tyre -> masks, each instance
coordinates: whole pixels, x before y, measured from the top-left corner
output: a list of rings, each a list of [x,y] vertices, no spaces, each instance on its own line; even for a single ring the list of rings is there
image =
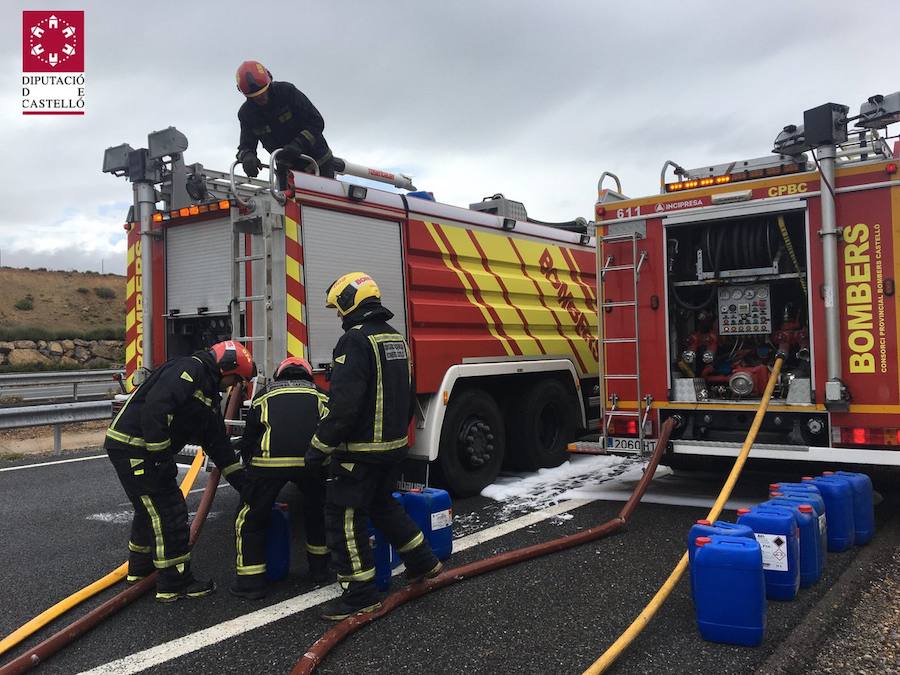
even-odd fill
[[[503,418],[497,403],[491,395],[481,389],[468,389],[451,397],[442,427],[439,447],[438,466],[443,483],[455,497],[465,497],[475,495],[495,480],[502,465],[505,447],[505,432]]]
[[[512,403],[508,420],[508,462],[516,468],[529,471],[558,466],[568,458],[567,445],[572,439],[576,425],[576,410],[577,400],[559,380],[545,379],[534,384]]]

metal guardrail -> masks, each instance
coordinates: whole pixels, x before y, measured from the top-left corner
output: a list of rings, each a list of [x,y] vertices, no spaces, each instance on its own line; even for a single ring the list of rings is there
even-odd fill
[[[81,402],[52,405],[41,405],[11,408],[0,408],[0,430],[42,426],[54,426],[54,452],[58,455],[61,451],[61,425],[64,424],[105,419],[111,419],[112,401],[108,400]]]
[[[115,374],[124,377],[124,371],[120,369],[58,371],[50,372],[9,373],[0,374],[0,392],[6,393],[21,387],[53,385],[72,385],[72,398],[78,401],[78,388],[80,384],[95,383],[108,383],[113,384]]]
[[[93,382],[111,382],[115,374],[124,375],[124,371],[120,369],[95,369],[91,370],[80,370],[45,372],[13,373],[0,374],[0,387],[21,386],[31,386],[47,384],[63,384]]]

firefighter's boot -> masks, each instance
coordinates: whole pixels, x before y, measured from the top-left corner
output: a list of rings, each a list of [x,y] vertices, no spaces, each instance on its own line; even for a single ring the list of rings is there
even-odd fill
[[[334,579],[335,574],[330,568],[330,554],[321,555],[308,553],[307,556],[309,571],[307,577],[308,580],[319,585],[327,583]]]
[[[189,563],[183,563],[170,567],[160,569],[157,586],[156,601],[163,603],[172,603],[183,598],[189,598],[193,599],[205,597],[213,593],[216,587],[213,580],[197,580],[192,574]]]
[[[427,579],[436,577],[443,570],[443,565],[434,554],[424,537],[422,542],[412,550],[406,553],[400,553],[406,567],[405,578],[408,583],[415,583]]]
[[[373,582],[351,582],[342,584],[345,588],[344,593],[338,598],[326,603],[320,616],[324,619],[332,621],[339,621],[356,614],[374,612],[381,608],[381,598]]]
[[[412,570],[408,569],[405,573],[405,577],[408,583],[417,583],[424,580],[437,577],[443,570],[443,565],[439,560],[431,567],[426,569]]]
[[[245,599],[256,600],[264,598],[267,594],[267,584],[264,573],[251,575],[237,575],[235,581],[229,589],[231,594]]]
[[[151,554],[147,552],[131,550],[136,546],[130,543],[129,546],[130,551],[128,562],[128,567],[126,579],[126,584],[132,585],[137,583],[155,571],[152,561]]]

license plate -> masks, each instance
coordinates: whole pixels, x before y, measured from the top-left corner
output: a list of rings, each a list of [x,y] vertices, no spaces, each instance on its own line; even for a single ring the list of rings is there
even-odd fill
[[[612,451],[640,452],[640,439],[636,438],[607,437],[607,448]],[[644,439],[644,449],[647,453],[654,451],[656,447],[656,439]]]

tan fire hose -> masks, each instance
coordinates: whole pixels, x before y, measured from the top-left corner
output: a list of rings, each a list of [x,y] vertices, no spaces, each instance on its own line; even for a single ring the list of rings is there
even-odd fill
[[[387,597],[380,609],[375,612],[354,615],[338,623],[313,644],[295,665],[291,672],[292,675],[300,675],[312,672],[330,651],[346,637],[365,625],[383,616],[407,602],[437,589],[492,571],[603,538],[624,529],[651,481],[678,421],[671,417],[661,427],[657,444],[642,477],[618,515],[610,520],[586,530],[546,542],[510,551],[445,571],[433,579],[409,585]]]
[[[672,592],[688,566],[688,555],[686,551],[674,569],[655,595],[638,616],[605,653],[585,671],[583,675],[595,675],[605,672],[625,649],[637,638]],[[783,345],[779,350],[767,385],[751,426],[731,471],[706,519],[712,522],[718,519],[741,473],[759,430],[782,367],[787,349]]]
[[[24,654],[0,667],[0,675],[12,675],[25,672],[38,665],[105,619],[140,597],[155,586],[156,571],[132,586],[123,590],[70,625],[56,633]],[[124,577],[127,572],[127,562],[118,568],[50,608],[25,624],[3,640],[0,655],[79,603],[107,588]],[[189,542],[192,546],[198,537],[210,509],[221,475],[217,468],[211,472],[191,526]],[[187,495],[204,463],[205,454],[199,449],[180,487],[183,495]],[[226,409],[226,419],[236,419],[243,396],[243,386],[231,388]]]
[[[125,578],[128,566],[127,562],[104,576],[65,598],[33,618],[0,641],[0,655],[5,653],[24,640],[77,605]],[[180,486],[181,491],[184,496],[190,491],[203,464],[204,454],[199,450]]]

